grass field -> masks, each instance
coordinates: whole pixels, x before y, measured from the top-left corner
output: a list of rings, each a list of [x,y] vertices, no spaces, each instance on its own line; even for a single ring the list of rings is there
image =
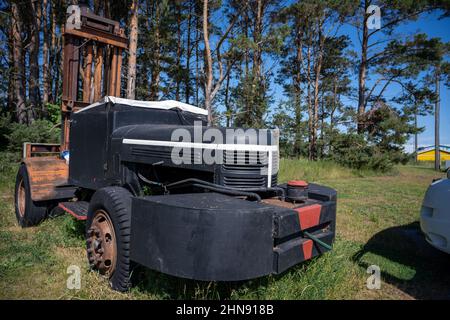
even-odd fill
[[[450,298],[450,256],[431,248],[423,239],[418,223],[419,211],[424,192],[432,179],[441,176],[429,168],[416,166],[398,166],[391,174],[379,175],[369,172],[356,172],[327,162],[311,163],[304,160],[283,160],[281,166],[280,181],[290,178],[301,178],[328,185],[338,190],[337,236],[333,251],[294,268],[279,276],[270,276],[250,281],[235,283],[213,283],[184,280],[164,275],[142,268],[135,269],[133,275],[134,286],[128,293],[122,294],[110,290],[106,279],[88,270],[83,237],[83,224],[66,215],[47,220],[37,227],[22,229],[16,223],[13,204],[13,191],[16,166],[9,164],[0,166],[0,299],[26,298],[41,299],[190,299],[218,298],[223,299],[415,299]],[[70,290],[66,289],[67,269],[69,265],[79,265],[82,271],[82,286],[80,290]],[[382,279],[381,290],[370,290],[366,288],[367,267],[371,265],[378,265],[381,269]]]

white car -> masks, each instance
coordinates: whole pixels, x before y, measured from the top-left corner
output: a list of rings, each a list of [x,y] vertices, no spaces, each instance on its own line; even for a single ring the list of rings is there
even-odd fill
[[[447,253],[450,253],[450,171],[447,171],[447,177],[433,182],[429,187],[425,195],[421,209],[420,220],[421,229],[425,235],[427,242],[436,248]]]

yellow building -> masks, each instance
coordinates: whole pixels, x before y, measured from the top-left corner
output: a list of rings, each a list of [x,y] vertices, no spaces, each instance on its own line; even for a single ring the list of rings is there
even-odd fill
[[[419,148],[417,154],[417,160],[420,161],[435,161],[435,148],[433,147],[429,147],[425,148]],[[445,161],[450,160],[450,147],[440,145],[440,159],[441,161]]]

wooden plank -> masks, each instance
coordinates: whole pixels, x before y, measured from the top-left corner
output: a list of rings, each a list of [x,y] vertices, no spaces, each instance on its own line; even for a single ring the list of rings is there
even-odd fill
[[[91,99],[91,81],[92,73],[93,51],[93,47],[94,46],[90,45],[86,47],[85,66],[84,72],[83,91],[83,102],[88,102],[86,103],[92,102]]]
[[[97,50],[95,57],[94,76],[94,101],[98,101],[102,96],[102,89],[101,91],[102,83],[102,68],[104,63],[103,60],[103,53],[104,51],[102,47],[98,47]]]
[[[121,78],[122,60],[122,52],[123,50],[119,48],[117,48],[117,61],[116,80],[116,96],[119,97],[121,96]]]
[[[31,197],[34,201],[50,200],[57,196],[57,192],[56,187],[66,185],[68,180],[69,170],[68,166],[64,160],[56,157],[35,157],[23,160],[26,165],[30,181]]]
[[[114,48],[110,51],[112,51],[111,70],[110,72],[109,85],[108,91],[110,96],[117,96],[116,90],[117,86],[117,65],[118,67],[117,58],[117,50],[118,49]]]

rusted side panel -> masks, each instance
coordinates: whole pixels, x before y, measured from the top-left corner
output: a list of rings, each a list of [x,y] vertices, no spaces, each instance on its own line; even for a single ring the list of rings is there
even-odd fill
[[[67,184],[69,171],[68,165],[66,164],[65,160],[59,159],[55,157],[36,157],[22,160],[26,165],[30,181],[31,197],[33,201],[39,201],[56,199],[70,196],[71,192],[67,192],[67,188],[57,188],[62,187]]]

